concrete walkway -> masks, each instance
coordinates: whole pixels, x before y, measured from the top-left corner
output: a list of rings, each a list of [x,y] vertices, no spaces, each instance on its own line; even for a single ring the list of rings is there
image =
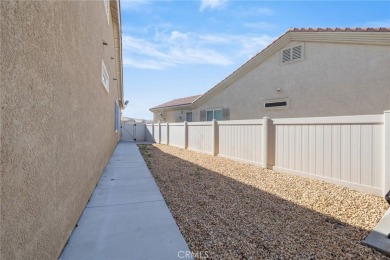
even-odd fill
[[[183,256],[185,251],[190,251],[185,241],[141,155],[135,143],[121,142],[117,146],[110,160],[104,170],[97,186],[78,223],[60,257],[61,260],[88,259],[176,259]]]

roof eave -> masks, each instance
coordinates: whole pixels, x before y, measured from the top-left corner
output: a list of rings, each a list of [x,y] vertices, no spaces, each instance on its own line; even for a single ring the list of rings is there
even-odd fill
[[[162,110],[165,111],[183,110],[188,109],[193,109],[193,104],[191,103],[188,104],[178,105],[173,106],[159,107],[150,108],[149,111],[153,112],[157,112]]]

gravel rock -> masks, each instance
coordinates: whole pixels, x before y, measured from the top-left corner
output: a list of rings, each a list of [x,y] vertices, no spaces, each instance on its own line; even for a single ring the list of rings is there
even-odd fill
[[[343,187],[319,181],[288,174],[279,173],[252,165],[169,146],[153,144],[155,145],[138,145],[149,168],[156,181],[165,200],[191,250],[197,258],[230,259],[388,259],[383,255],[361,244],[363,240],[389,207],[383,198],[356,191]]]

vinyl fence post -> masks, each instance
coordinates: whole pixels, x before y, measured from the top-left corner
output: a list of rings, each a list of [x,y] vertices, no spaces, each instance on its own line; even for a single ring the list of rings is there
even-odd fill
[[[384,145],[384,188],[384,196],[390,189],[390,110],[386,111],[384,111],[384,140],[385,138]]]
[[[161,124],[159,121],[158,126],[158,144],[161,144]]]
[[[184,123],[184,149],[187,149],[188,147],[188,123],[186,120]]]
[[[167,145],[169,145],[169,124],[167,121],[166,126],[167,131],[166,129],[167,134],[166,138],[167,142]]]
[[[155,142],[155,138],[154,129],[154,125],[156,124],[152,123],[152,141]]]
[[[214,156],[218,155],[219,151],[219,147],[218,132],[218,124],[216,120],[214,119],[212,122],[212,138],[213,136],[212,145],[212,153]]]
[[[266,169],[268,168],[268,130],[269,118],[267,117],[263,117],[263,121],[262,138],[262,167]]]

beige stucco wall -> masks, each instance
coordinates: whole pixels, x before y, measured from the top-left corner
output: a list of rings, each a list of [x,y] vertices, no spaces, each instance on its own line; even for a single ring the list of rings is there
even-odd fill
[[[254,69],[193,111],[194,121],[199,121],[200,110],[215,108],[230,108],[230,120],[261,118],[267,116],[272,118],[350,115],[377,114],[390,109],[390,46],[320,43],[304,42],[305,60],[285,65],[280,65],[280,50]],[[264,110],[264,100],[290,97],[290,108],[279,110]],[[286,46],[295,46],[299,42],[291,42]],[[276,88],[282,89],[279,93]]]
[[[192,112],[192,110],[186,109],[183,109],[179,110],[160,110],[157,112],[153,112],[153,122],[156,123],[162,123],[169,122],[167,123],[184,122],[186,119],[186,113],[191,112]],[[162,115],[164,116],[160,116],[160,113],[164,114]]]
[[[103,1],[61,1],[56,2],[42,1],[1,1],[1,165],[1,224],[0,259],[54,259],[58,257],[68,237],[72,231],[97,182],[101,172],[115,147],[119,136],[114,131],[114,101],[117,97],[117,85],[111,78],[115,73],[114,60],[110,60],[114,53],[112,23],[108,24]],[[108,95],[101,82],[101,64],[103,58],[110,76],[110,91]],[[108,47],[102,44],[103,39],[108,42]]]

